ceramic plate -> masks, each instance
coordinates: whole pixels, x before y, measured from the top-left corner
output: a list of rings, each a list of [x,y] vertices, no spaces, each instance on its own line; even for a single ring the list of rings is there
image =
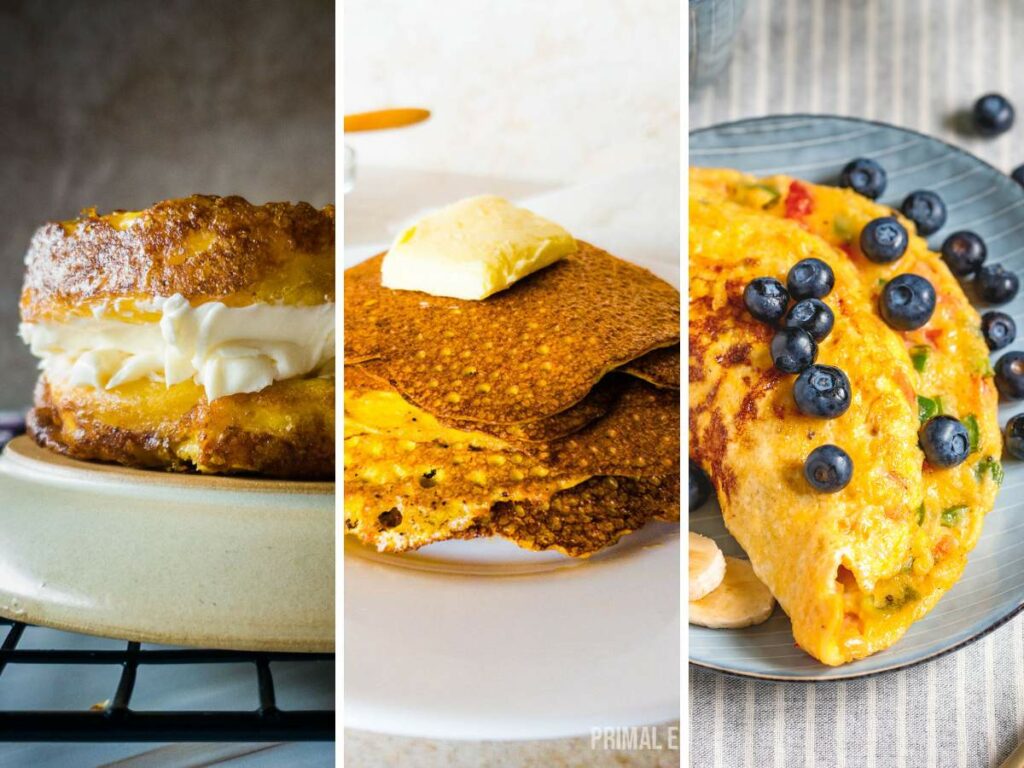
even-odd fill
[[[989,250],[988,263],[1000,262],[1024,277],[1024,191],[1007,176],[964,151],[930,137],[886,125],[845,118],[816,116],[780,116],[743,121],[698,131],[690,136],[690,161],[694,166],[735,168],[758,175],[786,173],[815,182],[834,184],[844,163],[861,156],[877,159],[888,170],[888,188],[880,201],[896,207],[910,191],[925,188],[938,192],[948,205],[949,221],[930,241],[936,251],[946,235],[959,229],[974,230],[986,240]],[[995,509],[987,518],[984,531],[961,580],[924,619],[916,623],[895,647],[843,667],[827,668],[794,646],[788,619],[781,610],[761,626],[739,631],[716,631],[690,626],[690,661],[697,665],[745,676],[781,680],[830,680],[858,677],[905,667],[936,657],[971,642],[998,627],[1024,608],[1024,463],[1005,458],[1005,479]],[[690,517],[691,529],[714,537],[727,554],[738,554],[741,550],[725,530],[717,504],[711,503]],[[1024,331],[1024,298],[1024,293],[1004,308]],[[1000,410],[1001,425],[1024,406],[1005,403]],[[1021,337],[1012,348],[1024,348]]]
[[[345,722],[349,728],[449,739],[532,739],[589,734],[591,727],[659,723],[679,718],[679,650],[680,614],[678,525],[652,524],[585,562],[553,553],[531,553],[501,539],[443,542],[404,555],[381,555],[348,540],[345,553]],[[678,286],[678,171],[664,169],[562,191],[526,202],[530,208],[566,226],[573,234],[647,267]],[[346,253],[347,266],[387,246]]]
[[[0,467],[0,615],[35,624],[94,635],[155,643],[246,650],[331,651],[334,644],[334,496],[332,483],[306,483],[162,473],[75,461],[41,449],[28,437],[15,438],[3,451]]]

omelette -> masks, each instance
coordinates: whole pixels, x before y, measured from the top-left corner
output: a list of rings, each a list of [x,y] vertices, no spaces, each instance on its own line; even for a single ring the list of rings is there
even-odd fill
[[[477,301],[386,287],[382,275],[383,254],[345,271],[344,496],[346,534],[380,551],[403,552],[444,540],[500,536],[530,550],[555,550],[574,557],[588,557],[653,520],[679,520],[679,405],[680,327],[678,291],[645,270],[580,241],[568,255]]]
[[[859,253],[858,236],[866,222],[892,212],[852,191],[816,186],[784,177],[759,180],[728,170],[691,171],[690,229],[690,452],[712,478],[728,529],[748,553],[753,567],[791,618],[796,643],[825,664],[842,664],[889,647],[957,581],[992,506],[1001,478],[997,398],[978,317],[951,273],[921,238],[913,236],[906,254],[896,264],[876,265]],[[773,330],[750,317],[741,295],[746,284],[762,275],[784,279],[792,265],[806,256],[822,259],[835,273],[835,288],[824,300],[835,314],[835,329],[819,346],[818,362],[839,367],[849,376],[853,395],[849,411],[829,422],[803,415],[793,404],[792,378],[774,369],[768,347]],[[879,318],[878,297],[887,280],[906,271],[926,277],[936,289],[937,307],[930,321],[915,331],[894,331]],[[937,413],[956,415],[971,433],[971,454],[960,466],[944,469],[929,465],[918,443],[919,424]],[[816,494],[802,477],[803,462],[812,449],[828,442],[847,450],[856,468],[849,486],[833,495]]]

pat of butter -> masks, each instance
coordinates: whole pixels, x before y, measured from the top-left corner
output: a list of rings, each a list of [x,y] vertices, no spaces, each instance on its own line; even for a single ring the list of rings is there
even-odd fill
[[[401,232],[384,258],[381,270],[383,286],[391,289],[415,291],[467,300],[480,300],[505,289],[524,277],[551,264],[576,250],[575,240],[565,229],[500,197],[485,195],[462,200],[425,217]]]

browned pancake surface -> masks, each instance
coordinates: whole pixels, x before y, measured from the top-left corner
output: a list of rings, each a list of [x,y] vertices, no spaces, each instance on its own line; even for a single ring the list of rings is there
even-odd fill
[[[661,388],[680,389],[680,373],[681,363],[680,346],[676,346],[654,350],[622,367],[621,371],[642,379]]]
[[[516,285],[482,301],[465,301],[406,291],[379,291],[374,288],[373,266],[357,274],[354,301],[346,307],[346,331],[356,326],[360,341],[346,350],[346,359],[369,355],[374,333],[380,356],[387,366],[390,380],[403,396],[438,417],[496,424],[516,424],[551,416],[579,402],[606,373],[657,348],[679,342],[679,292],[649,272],[580,241],[577,253],[521,280]]]

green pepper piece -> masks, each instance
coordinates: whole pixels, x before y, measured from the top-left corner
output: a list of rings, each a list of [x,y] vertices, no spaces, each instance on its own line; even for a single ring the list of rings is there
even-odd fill
[[[881,611],[894,610],[901,608],[908,603],[918,600],[920,596],[918,592],[911,586],[905,584],[900,595],[893,592],[885,595],[881,605],[875,599],[874,604],[876,609]]]
[[[969,508],[965,505],[953,506],[942,511],[940,519],[940,524],[945,527],[952,527],[959,523],[963,515]]]
[[[997,485],[1001,485],[1004,479],[1004,471],[999,461],[990,456],[986,456],[976,464],[975,469],[976,481],[981,482],[984,478],[986,471],[990,473],[993,480]]]
[[[925,518],[925,504],[922,502],[917,511],[917,525],[922,526]]]
[[[848,217],[843,214],[838,214],[833,222],[833,231],[835,235],[843,241],[847,243],[851,242],[853,238],[855,229],[853,224]]]
[[[970,445],[970,453],[977,452],[979,446],[980,432],[976,417],[972,414],[968,414],[962,421],[968,433]]]
[[[917,398],[919,410],[919,417],[922,424],[926,422],[933,417],[942,412],[938,398],[933,399],[918,395]]]
[[[746,189],[755,189],[766,193],[771,196],[766,202],[762,203],[761,207],[766,210],[774,205],[781,196],[780,190],[771,185],[758,183],[756,184],[744,185]]]
[[[923,372],[926,366],[930,352],[930,347],[926,345],[917,345],[911,349],[911,360],[916,371]]]

